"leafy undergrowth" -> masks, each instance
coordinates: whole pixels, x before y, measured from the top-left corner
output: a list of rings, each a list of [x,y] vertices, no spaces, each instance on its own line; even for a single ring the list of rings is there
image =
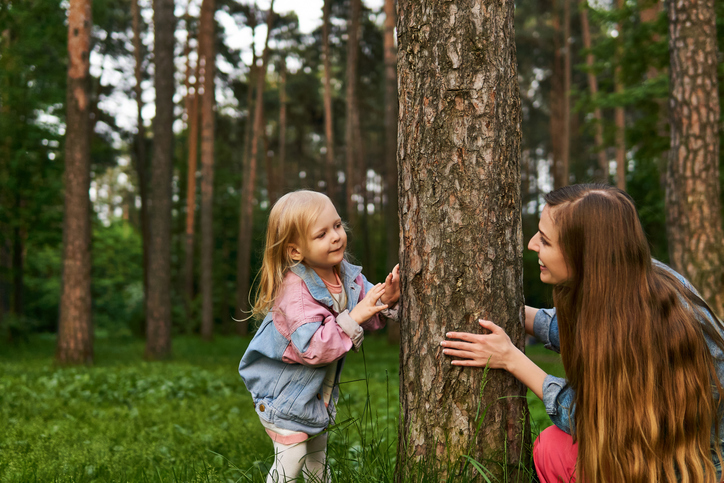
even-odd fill
[[[51,481],[94,482],[108,481],[263,482],[271,460],[272,446],[257,419],[250,397],[235,369],[249,338],[219,337],[211,344],[189,337],[174,338],[173,359],[163,362],[143,362],[143,341],[132,339],[98,339],[95,344],[96,358],[94,367],[61,368],[53,365],[54,338],[38,336],[16,347],[3,347],[0,356],[0,469],[0,482]],[[398,347],[388,345],[383,338],[370,338],[365,342],[364,353],[350,354],[346,360],[337,425],[331,430],[329,456],[335,481],[393,481],[398,423]],[[539,427],[549,424],[539,401],[533,401],[531,412]]]

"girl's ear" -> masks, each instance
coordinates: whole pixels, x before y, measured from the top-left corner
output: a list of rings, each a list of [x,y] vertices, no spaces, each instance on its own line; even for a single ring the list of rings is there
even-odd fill
[[[303,258],[302,254],[299,248],[296,244],[290,243],[288,246],[288,254],[291,259],[297,262],[301,262]]]

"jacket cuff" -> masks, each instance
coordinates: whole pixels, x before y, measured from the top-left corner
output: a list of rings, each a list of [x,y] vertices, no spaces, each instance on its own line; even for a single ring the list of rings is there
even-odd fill
[[[399,299],[394,306],[384,309],[379,313],[385,317],[389,319],[395,320],[399,320]],[[380,298],[375,305],[384,305]]]
[[[364,338],[364,332],[361,326],[350,317],[348,309],[336,316],[336,322],[340,327],[350,338],[354,346],[354,350],[358,351]]]
[[[534,318],[534,333],[536,338],[543,343],[545,348],[559,352],[559,349],[554,346],[551,341],[550,336],[551,323],[555,314],[555,309],[539,309]]]

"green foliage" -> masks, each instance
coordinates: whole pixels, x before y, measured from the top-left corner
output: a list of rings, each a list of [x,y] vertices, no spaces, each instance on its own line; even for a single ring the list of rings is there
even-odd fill
[[[95,367],[60,368],[53,366],[54,337],[32,335],[29,342],[3,347],[0,353],[0,425],[6,430],[0,433],[0,482],[51,481],[93,482],[98,481],[148,481],[263,482],[272,460],[272,446],[255,413],[251,400],[235,369],[249,339],[218,337],[212,345],[190,337],[180,337],[174,340],[174,358],[166,362],[143,363],[143,341],[127,337],[111,337],[97,340]],[[398,346],[389,346],[382,337],[368,337],[361,352],[349,354],[345,364],[337,424],[331,428],[328,454],[335,482],[393,482],[397,443],[398,414]],[[560,361],[538,346],[532,352],[544,369],[560,375]],[[540,408],[530,410],[539,415],[543,404],[538,401]],[[533,425],[543,427],[544,421]]]

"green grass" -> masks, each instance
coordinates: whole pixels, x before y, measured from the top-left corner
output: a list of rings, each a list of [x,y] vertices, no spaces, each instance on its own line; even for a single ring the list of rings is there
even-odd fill
[[[249,339],[219,337],[211,344],[187,336],[174,339],[172,361],[150,363],[142,361],[144,342],[133,339],[96,339],[94,367],[62,368],[53,365],[54,337],[34,336],[28,343],[0,349],[0,453],[0,482],[51,481],[95,482],[116,481],[182,481],[229,482],[262,481],[271,462],[272,446],[257,419],[250,397],[235,369]],[[350,353],[345,364],[337,424],[330,437],[329,456],[337,481],[392,481],[397,440],[398,392],[398,348],[377,337],[367,337],[363,353]],[[560,374],[560,361],[546,359],[550,353],[537,346],[530,350],[548,372]],[[530,403],[534,428],[550,425],[540,400]]]

